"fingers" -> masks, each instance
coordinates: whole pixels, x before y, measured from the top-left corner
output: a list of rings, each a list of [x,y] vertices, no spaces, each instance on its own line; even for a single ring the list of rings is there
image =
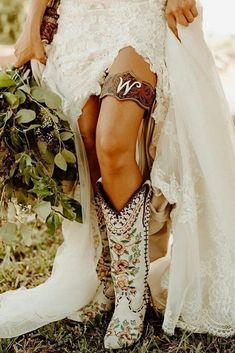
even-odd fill
[[[47,59],[47,57],[44,50],[42,49],[39,49],[35,55],[31,55],[24,53],[18,54],[17,49],[15,52],[16,60],[14,65],[16,68],[20,68],[21,67],[25,64],[32,59],[36,59],[37,60],[41,63],[45,65],[46,65]]]
[[[198,11],[196,5],[192,6],[192,8],[190,10],[192,14],[194,17],[195,19],[198,15]]]
[[[188,26],[189,24],[189,23],[186,16],[184,14],[180,12],[178,12],[177,14],[176,12],[175,19],[176,17],[176,22],[184,26]]]
[[[177,27],[177,23],[175,17],[173,15],[169,15],[167,19],[168,24],[169,28],[170,28],[177,38],[178,40],[179,38]]]
[[[14,64],[15,69],[16,68],[19,68],[24,65],[19,61],[17,60]]]
[[[39,61],[41,63],[45,65],[46,65],[47,59],[46,55],[44,55],[34,58]]]
[[[17,54],[15,54],[16,58],[16,60],[14,64],[15,67],[18,68],[22,67],[25,63],[27,63],[30,59],[25,56],[19,55],[21,56],[17,56]]]
[[[46,53],[45,52],[43,44],[41,44],[41,46],[37,49],[35,57],[36,60],[39,60],[39,62],[45,65],[46,65],[47,59]]]
[[[189,10],[185,10],[184,14],[185,18],[188,23],[187,26],[190,22],[191,24],[194,20],[194,17],[192,12]]]
[[[194,21],[194,20],[198,15],[198,13],[196,5],[195,0],[185,0],[183,4],[178,0],[168,0],[165,13],[166,15],[167,22],[169,27],[179,40],[179,38],[177,28],[177,24],[184,25],[182,26],[187,26]]]
[[[48,58],[43,58],[39,59],[40,63],[43,63],[41,64],[46,65],[47,59]]]

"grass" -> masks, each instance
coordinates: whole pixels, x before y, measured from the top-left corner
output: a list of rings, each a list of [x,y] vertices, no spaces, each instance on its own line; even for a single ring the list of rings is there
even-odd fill
[[[32,332],[13,339],[4,339],[0,340],[0,353],[103,353],[107,352],[103,346],[103,338],[112,313],[108,313],[98,317],[92,322],[87,325],[79,324],[71,320],[65,319],[61,321],[50,324]],[[12,248],[8,245],[0,245],[0,284],[1,292],[10,289],[16,289],[23,285],[29,287],[37,285],[44,281],[49,275],[52,268],[52,264],[55,253],[58,246],[62,241],[60,233],[53,237],[44,232],[44,228],[39,224],[32,237],[32,244],[26,247],[20,239]],[[124,353],[145,353],[149,352],[156,353],[160,352],[165,353],[235,353],[235,338],[224,339],[208,335],[188,333],[177,329],[175,335],[170,337],[164,334],[161,328],[162,322],[162,316],[157,317],[155,313],[149,309],[146,318],[145,332],[140,342],[133,347],[121,350]]]

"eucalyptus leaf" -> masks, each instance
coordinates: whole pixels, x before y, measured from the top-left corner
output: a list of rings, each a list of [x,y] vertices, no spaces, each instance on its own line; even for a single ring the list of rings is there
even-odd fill
[[[53,215],[50,214],[47,219],[46,222],[47,228],[50,234],[53,235],[54,235],[56,229],[54,220]]]
[[[37,215],[45,221],[49,215],[51,211],[51,203],[46,201],[42,201],[34,207],[34,210]]]
[[[53,153],[47,150],[43,156],[43,157],[47,163],[52,164],[54,164],[54,157]]]
[[[12,144],[16,149],[20,149],[21,147],[21,141],[19,137],[19,135],[17,129],[13,127],[10,131],[10,135]]]
[[[63,149],[61,153],[63,156],[66,162],[71,163],[76,163],[76,156],[70,151],[66,149]]]
[[[48,153],[44,156],[46,161],[46,165],[45,166],[49,175],[52,177],[53,175],[55,163],[54,165],[54,155],[48,151],[47,151]],[[52,160],[53,162],[50,161]]]
[[[3,95],[6,101],[9,105],[10,106],[16,108],[19,104],[19,97],[16,96],[16,95],[9,92],[5,92],[4,94],[3,92]]]
[[[44,103],[45,101],[45,96],[46,92],[43,88],[39,87],[36,86],[31,89],[31,93],[30,91],[32,97],[37,101],[41,103]]]
[[[18,123],[28,123],[32,121],[36,118],[36,114],[33,110],[29,109],[23,109],[19,110],[16,116]]]
[[[53,168],[54,162],[54,156],[52,152],[48,151],[47,146],[47,144],[46,143],[42,141],[38,141],[37,144],[42,158],[48,163],[52,165]],[[51,167],[50,168],[51,170]]]
[[[77,213],[76,214],[76,221],[82,223],[83,221],[82,211],[82,207],[80,203],[80,202],[77,201],[77,200],[70,198],[69,197],[66,203],[70,206],[69,207],[73,209],[73,212]]]
[[[26,96],[24,92],[18,89],[15,94],[18,98],[19,99],[19,103],[22,104],[26,101]]]
[[[68,207],[63,207],[63,213],[64,217],[72,221],[75,220],[76,220],[76,214],[72,209],[67,206]]]
[[[10,168],[9,172],[9,176],[11,179],[14,175],[16,170],[16,165],[17,164],[13,163]]]
[[[59,152],[59,154],[58,152],[54,159],[55,164],[61,169],[65,171],[67,170],[67,163],[63,155],[61,155],[63,154]]]
[[[11,78],[7,73],[0,71],[0,88],[7,88],[13,86],[17,85],[15,84],[17,83],[13,80]]]
[[[5,117],[4,118],[4,122],[6,122],[11,118],[13,114],[12,110],[8,110],[6,113]]]
[[[66,141],[70,139],[74,136],[72,132],[62,132],[61,134],[60,132],[60,137],[62,141]]]
[[[52,211],[50,215],[48,217],[46,221],[46,224],[49,231],[51,235],[54,235],[55,231],[60,227],[61,223],[61,217],[60,219],[59,215]]]
[[[45,198],[49,196],[51,196],[54,194],[51,191],[46,189],[46,185],[44,184],[40,184],[40,181],[37,182],[36,181],[33,188],[28,190],[28,192],[32,192],[32,193],[37,195],[37,197],[43,199],[41,198]]]
[[[25,159],[26,166],[32,166],[32,159],[28,154],[27,156],[26,154]]]
[[[40,152],[43,156],[46,152],[47,150],[47,144],[46,143],[42,141],[38,141],[37,144]]]
[[[61,105],[61,98],[56,94],[48,90],[47,90],[44,97],[45,97],[45,104],[46,104],[48,108],[53,109],[60,109]]]

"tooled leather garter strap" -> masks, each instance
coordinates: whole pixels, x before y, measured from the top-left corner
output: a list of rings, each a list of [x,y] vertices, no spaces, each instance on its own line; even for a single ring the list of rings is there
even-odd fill
[[[51,0],[48,5],[45,12],[42,22],[40,31],[41,33],[41,38],[45,43],[50,44],[52,41],[56,32],[57,32],[59,15],[58,12],[58,8],[60,4],[60,0]]]
[[[123,73],[119,73],[112,75],[109,74],[105,79],[102,87],[100,95],[100,99],[107,95],[115,96],[118,100],[134,100],[139,105],[145,109],[149,112],[155,107],[156,89],[148,83],[139,79],[133,75],[130,71],[128,71]]]

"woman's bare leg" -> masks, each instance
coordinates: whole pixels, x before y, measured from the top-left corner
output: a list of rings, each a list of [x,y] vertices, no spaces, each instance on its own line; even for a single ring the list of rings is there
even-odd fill
[[[111,96],[106,96],[102,98],[96,132],[96,149],[101,172],[102,180],[105,192],[116,209],[120,210],[132,195],[142,183],[142,177],[136,159],[136,143],[139,129],[144,113],[144,108],[140,107],[136,102],[130,100],[120,101],[116,98]],[[109,74],[113,74],[127,71],[131,71],[139,78],[155,87],[157,82],[157,75],[150,70],[149,65],[132,47],[126,47],[119,51],[120,52],[109,70]]]
[[[87,156],[89,166],[91,181],[94,193],[95,195],[97,191],[96,186],[96,182],[100,175],[100,169],[96,151],[96,129],[98,118],[100,107],[100,102],[98,96],[92,95],[87,102],[83,108],[82,113],[78,120],[79,127],[82,137]]]

